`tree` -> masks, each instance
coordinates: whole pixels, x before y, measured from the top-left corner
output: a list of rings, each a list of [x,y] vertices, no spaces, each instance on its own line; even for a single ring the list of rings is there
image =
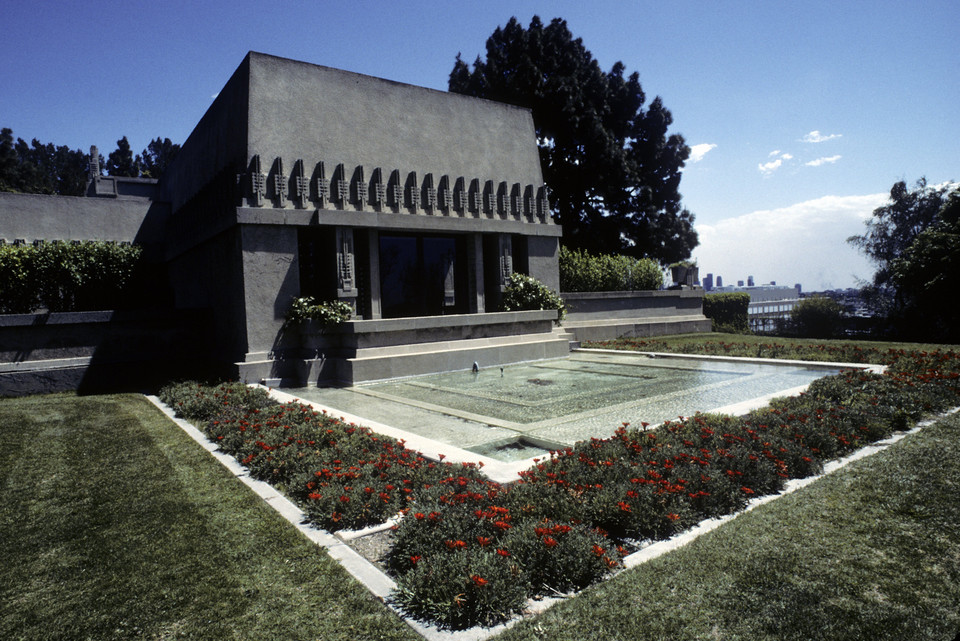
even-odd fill
[[[896,331],[905,336],[934,338],[931,328],[945,324],[944,314],[952,307],[949,301],[955,290],[945,284],[955,281],[957,244],[956,227],[958,188],[954,186],[930,187],[922,177],[911,191],[902,180],[891,188],[890,203],[874,210],[873,215],[866,223],[868,229],[865,234],[850,237],[848,241],[868,256],[876,264],[876,271],[866,293],[876,312],[886,317]]]
[[[450,91],[527,107],[532,110],[545,180],[551,191],[558,222],[564,226],[564,245],[597,253],[621,253],[639,257],[650,257],[665,265],[688,257],[699,241],[693,228],[694,216],[680,204],[679,179],[690,150],[681,135],[667,133],[673,117],[657,96],[644,111],[645,96],[636,72],[625,77],[625,66],[619,61],[605,73],[579,38],[574,40],[565,21],[556,18],[546,26],[535,16],[527,30],[513,17],[504,28],[498,27],[486,43],[487,60],[478,57],[471,68],[458,55],[449,79]]]
[[[70,195],[80,195],[84,193],[87,177],[88,155],[79,150],[71,150],[65,146],[55,146],[51,143],[45,144],[34,138],[29,145],[19,137],[14,144],[12,130],[4,127],[0,132],[0,191],[9,191],[27,193]]]
[[[141,176],[148,178],[160,179],[169,164],[180,150],[180,145],[172,143],[169,138],[162,139],[158,137],[149,143],[148,147],[142,151],[141,158]]]
[[[125,177],[138,177],[140,173],[141,158],[138,156],[134,159],[131,148],[126,136],[117,141],[118,148],[109,154],[106,164],[106,168],[108,176]]]
[[[14,191],[17,180],[17,171],[18,161],[16,152],[14,146],[13,131],[9,128],[2,128],[0,131],[0,191]]]
[[[917,329],[922,328],[921,333],[926,340],[939,340],[954,343],[960,342],[960,312],[954,301],[960,277],[960,187],[956,187],[946,199],[933,223],[918,234],[906,251],[891,263],[891,278],[904,304],[906,323]]]

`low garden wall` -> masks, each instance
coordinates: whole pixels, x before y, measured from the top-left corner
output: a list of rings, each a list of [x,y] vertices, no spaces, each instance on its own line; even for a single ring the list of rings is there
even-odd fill
[[[565,356],[569,351],[569,339],[556,326],[557,310],[524,311],[345,321],[329,328],[316,321],[307,321],[285,329],[277,349],[262,360],[238,363],[240,380],[251,382],[265,381],[272,385],[298,385],[318,383],[351,383],[439,372],[469,369],[475,361],[485,366]]]
[[[563,327],[576,335],[577,341],[604,340],[622,337],[638,337],[697,332],[710,332],[712,322],[703,315],[704,290],[697,288],[647,291],[599,292],[573,292],[560,294],[567,306],[567,317]]]
[[[204,371],[208,368],[204,337],[206,329],[205,317],[202,313],[168,310],[97,311],[0,315],[0,396],[14,396],[70,390],[87,391],[143,389],[165,381],[188,366]]]

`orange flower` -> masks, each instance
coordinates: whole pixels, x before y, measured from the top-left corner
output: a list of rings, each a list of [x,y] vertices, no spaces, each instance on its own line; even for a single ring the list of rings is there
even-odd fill
[[[546,536],[543,540],[543,541],[546,546],[551,548],[556,546],[558,544],[556,540],[549,536]]]
[[[478,587],[482,587],[486,585],[489,581],[478,575],[471,575],[470,578]]]

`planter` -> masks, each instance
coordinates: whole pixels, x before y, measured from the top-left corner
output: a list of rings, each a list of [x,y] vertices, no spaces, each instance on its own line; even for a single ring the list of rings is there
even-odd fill
[[[699,279],[699,268],[696,266],[675,266],[671,268],[673,281],[677,285],[694,287]]]

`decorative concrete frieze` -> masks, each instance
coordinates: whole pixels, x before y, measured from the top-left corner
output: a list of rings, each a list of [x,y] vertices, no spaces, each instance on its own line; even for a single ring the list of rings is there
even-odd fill
[[[438,206],[445,214],[449,215],[452,209],[452,195],[450,187],[449,175],[442,175],[439,181],[437,192],[437,202]]]
[[[400,172],[398,169],[394,169],[391,173],[389,180],[388,190],[390,202],[398,211],[403,209],[404,203],[403,188],[400,181]]]
[[[387,189],[385,181],[383,179],[383,173],[382,168],[378,167],[374,169],[372,177],[372,204],[380,210],[387,206]]]
[[[329,188],[326,177],[325,165],[322,160],[316,164],[314,175],[314,183],[316,191],[317,201],[318,208],[323,208],[329,199]]]
[[[424,178],[423,186],[426,198],[426,207],[430,214],[434,214],[437,207],[437,192],[434,185],[433,173],[427,173]]]
[[[497,215],[501,218],[506,218],[509,210],[509,199],[507,183],[506,181],[501,181],[497,188],[496,202],[497,204]]]
[[[337,274],[338,297],[342,299],[357,296],[357,286],[355,264],[354,241],[353,229],[346,227],[336,227]]]
[[[336,168],[334,175],[333,186],[333,197],[341,209],[345,209],[349,201],[349,184],[346,177],[344,163],[339,163]]]
[[[545,223],[551,222],[549,201],[550,191],[548,185],[543,185],[538,189],[537,204],[537,212],[538,222]]]
[[[467,216],[469,205],[465,179],[461,176],[456,179],[453,191],[453,199],[454,209],[458,211],[460,216],[463,217]]]
[[[271,185],[273,194],[273,198],[279,207],[283,207],[288,192],[287,185],[288,178],[283,171],[283,163],[282,158],[277,157],[274,162],[273,167],[271,172],[272,176]]]
[[[247,186],[243,193],[248,205],[262,207],[269,198],[275,208],[283,208],[289,198],[299,210],[314,205],[319,209],[334,208],[344,210],[351,208],[357,211],[392,211],[396,213],[424,214],[509,220],[538,224],[552,222],[548,187],[504,180],[458,177],[453,181],[445,173],[437,179],[432,171],[421,176],[416,170],[401,174],[400,169],[392,169],[388,178],[380,167],[374,169],[368,181],[364,165],[356,165],[349,176],[344,163],[337,163],[330,178],[326,173],[325,161],[317,162],[309,179],[304,159],[296,159],[290,176],[285,173],[282,157],[275,157],[268,174],[262,171],[260,154],[251,157],[247,174],[237,174],[238,184]]]
[[[532,184],[528,184],[525,189],[523,198],[524,204],[524,209],[523,214],[526,220],[530,222],[534,222],[536,215],[536,200],[534,187]]]
[[[309,203],[310,197],[310,180],[305,174],[304,163],[302,159],[298,159],[294,164],[293,177],[294,192],[293,196],[297,206],[304,209]]]
[[[249,171],[251,195],[253,201],[256,206],[262,206],[266,190],[266,177],[262,170],[260,155],[256,154],[251,160]]]
[[[420,185],[419,184],[416,171],[411,171],[408,175],[406,189],[408,200],[408,204],[411,210],[411,213],[416,214],[420,213],[421,201]]]
[[[469,199],[470,205],[469,210],[479,218],[482,214],[483,207],[482,202],[482,193],[480,189],[480,184],[479,179],[475,178],[471,180],[470,186]]]
[[[484,185],[482,205],[483,204],[483,211],[488,217],[492,217],[495,215],[496,207],[496,195],[493,180],[487,180]]]
[[[499,273],[498,278],[501,293],[505,290],[509,283],[510,277],[513,272],[512,236],[505,234],[498,234]]]
[[[365,180],[363,165],[358,165],[354,172],[353,182],[355,194],[355,201],[358,205],[361,211],[365,208],[368,192],[368,186]]]

